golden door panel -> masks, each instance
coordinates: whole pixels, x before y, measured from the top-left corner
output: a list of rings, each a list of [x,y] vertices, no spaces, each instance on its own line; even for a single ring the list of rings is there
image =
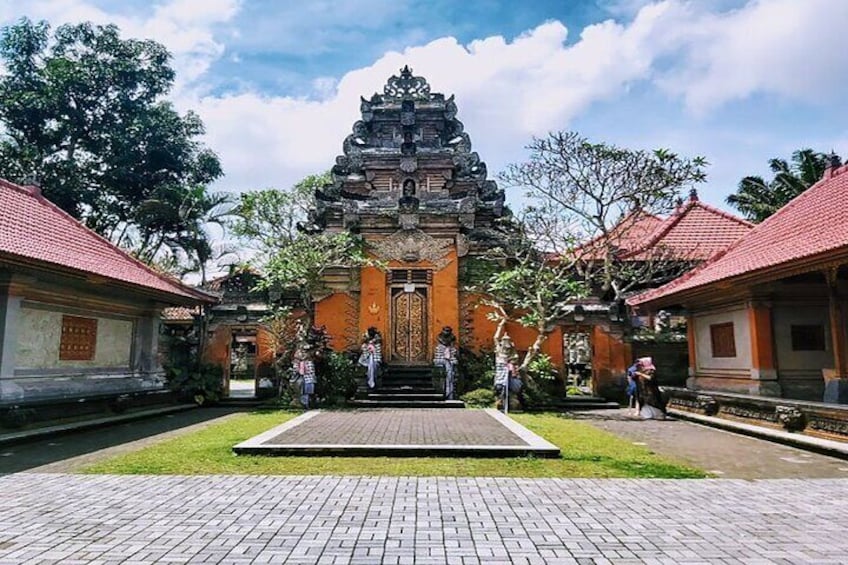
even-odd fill
[[[425,289],[417,289],[413,292],[406,292],[402,289],[392,289],[392,359],[397,361],[411,363],[427,362],[427,298]]]

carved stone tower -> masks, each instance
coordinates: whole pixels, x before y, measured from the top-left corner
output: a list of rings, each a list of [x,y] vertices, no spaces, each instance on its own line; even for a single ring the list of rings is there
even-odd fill
[[[346,284],[329,285],[336,291],[318,303],[317,319],[333,333],[351,336],[353,325],[358,333],[373,325],[383,333],[387,360],[400,364],[430,364],[434,339],[444,325],[468,333],[461,321],[459,264],[500,242],[497,220],[510,213],[504,206],[504,194],[487,175],[486,165],[471,148],[471,140],[458,118],[454,98],[431,92],[427,81],[404,66],[399,76],[391,76],[381,93],[361,101],[361,116],[343,143],[343,151],[332,169],[333,183],[316,192],[316,207],[311,218],[316,229],[331,231],[349,230],[363,235],[368,251],[386,268],[366,267]],[[348,314],[344,321],[338,313],[341,307]]]

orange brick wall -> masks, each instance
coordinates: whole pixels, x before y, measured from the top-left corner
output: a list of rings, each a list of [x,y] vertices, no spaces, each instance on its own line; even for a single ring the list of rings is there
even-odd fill
[[[330,346],[336,351],[346,351],[349,347],[346,337],[350,333],[347,327],[349,322],[347,314],[348,304],[351,299],[350,296],[344,293],[337,293],[325,298],[316,304],[315,315],[315,326],[325,326],[331,338]]]
[[[431,303],[430,340],[430,352],[432,357],[437,335],[443,327],[450,326],[456,334],[459,330],[459,320],[458,265],[456,253],[452,251],[448,257],[450,263],[443,269],[435,272],[433,278]]]
[[[386,280],[386,273],[376,267],[368,266],[361,269],[361,286],[359,316],[359,334],[363,335],[369,327],[375,326],[385,337],[388,333],[388,312]]]
[[[471,320],[472,330],[470,338],[465,346],[474,350],[485,349],[493,349],[493,337],[497,324],[486,317],[493,309],[480,303],[482,297],[478,295],[472,295],[467,298],[472,303],[476,302],[477,306],[471,310]],[[536,331],[525,327],[515,322],[509,322],[506,327],[506,331],[514,341],[517,350],[522,351],[528,350],[536,338]],[[562,367],[563,361],[562,333],[561,328],[556,328],[542,345],[542,352],[550,356],[552,361],[557,367]]]
[[[620,395],[623,390],[626,370],[632,362],[632,349],[630,344],[623,341],[621,337],[607,332],[600,326],[595,326],[592,334],[593,352],[593,387],[595,394],[612,399]]]

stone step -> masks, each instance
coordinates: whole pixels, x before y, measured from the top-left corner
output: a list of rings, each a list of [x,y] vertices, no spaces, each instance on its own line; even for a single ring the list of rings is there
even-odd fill
[[[441,394],[441,392],[430,386],[428,387],[381,387],[368,391],[369,394],[395,395],[416,394],[432,395]]]
[[[367,400],[382,401],[440,401],[444,399],[444,395],[436,393],[424,393],[405,391],[403,392],[394,392],[390,393],[376,392],[368,393]]]
[[[464,402],[457,400],[424,401],[418,400],[355,400],[347,402],[349,407],[360,408],[465,408]]]

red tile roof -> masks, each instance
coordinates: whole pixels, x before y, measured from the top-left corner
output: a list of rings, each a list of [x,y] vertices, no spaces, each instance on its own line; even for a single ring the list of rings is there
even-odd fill
[[[685,260],[704,261],[728,247],[753,228],[751,223],[699,201],[694,193],[689,201],[681,205],[668,217],[664,219],[643,211],[633,212],[611,230],[609,237],[620,250],[619,259],[635,261],[646,260],[655,250],[661,250],[664,257],[673,257]],[[600,236],[582,247],[584,258],[590,258],[593,252],[603,252]]]
[[[660,300],[667,305],[681,293],[688,291],[709,291],[709,287],[717,282],[745,278],[756,281],[758,276],[778,279],[780,274],[803,263],[811,270],[816,268],[816,261],[829,258],[838,253],[848,253],[848,169],[848,165],[827,171],[824,178],[764,221],[725,251],[689,273],[663,286],[635,296],[628,301],[632,306]]]
[[[42,196],[37,188],[25,187],[0,179],[0,257],[57,267],[85,274],[92,274],[136,288],[156,291],[168,295],[175,304],[197,301],[213,301],[207,294],[186,286],[156,271],[131,256],[85,226]]]
[[[703,203],[693,194],[689,201],[667,218],[649,237],[645,243],[621,258],[636,260],[645,255],[647,251],[661,246],[669,251],[672,255],[683,259],[703,261],[724,250],[750,231],[754,225],[738,217]]]

